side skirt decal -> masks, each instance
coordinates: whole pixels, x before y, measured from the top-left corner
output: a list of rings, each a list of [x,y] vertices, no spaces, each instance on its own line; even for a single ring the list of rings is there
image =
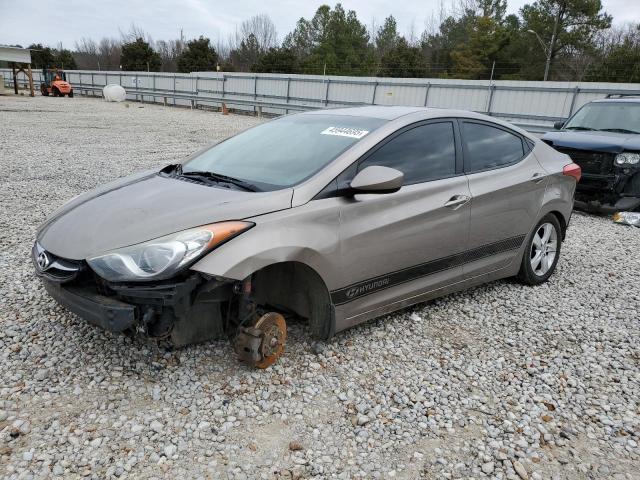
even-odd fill
[[[355,299],[423,277],[453,268],[500,253],[516,249],[522,245],[526,235],[520,235],[497,242],[479,247],[450,256],[434,260],[359,282],[331,292],[331,297],[333,305],[339,305],[347,303]]]

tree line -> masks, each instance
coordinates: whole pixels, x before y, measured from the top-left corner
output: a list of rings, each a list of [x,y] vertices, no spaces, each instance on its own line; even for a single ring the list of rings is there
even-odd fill
[[[186,40],[182,34],[177,39],[153,41],[144,31],[135,26],[118,38],[104,38],[98,41],[85,37],[76,42],[74,51],[31,44],[32,56],[36,68],[53,65],[69,69],[86,69],[179,72],[209,71],[402,77],[482,79],[540,80],[547,76],[550,80],[640,82],[640,23],[612,27],[612,17],[603,10],[601,0],[538,0],[521,8],[517,14],[506,15],[507,0],[453,0],[451,4],[427,21],[422,32],[417,33],[414,25],[404,36],[399,32],[395,18],[391,15],[378,25],[374,21],[367,25],[359,20],[355,11],[344,9],[341,4],[320,6],[311,19],[301,18],[292,31],[279,41],[274,22],[265,14],[257,15],[243,22],[226,42],[213,43],[207,36]]]

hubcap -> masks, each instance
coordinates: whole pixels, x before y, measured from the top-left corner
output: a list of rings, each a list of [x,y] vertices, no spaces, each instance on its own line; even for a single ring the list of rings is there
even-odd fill
[[[530,261],[533,272],[539,276],[543,276],[550,270],[554,263],[556,257],[557,247],[557,233],[555,227],[550,223],[545,223],[539,226],[533,237],[530,253]]]

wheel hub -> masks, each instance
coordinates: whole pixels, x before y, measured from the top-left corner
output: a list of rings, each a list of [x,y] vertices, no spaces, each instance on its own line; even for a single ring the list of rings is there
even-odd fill
[[[558,236],[555,227],[550,223],[545,223],[540,225],[535,233],[531,244],[530,259],[531,268],[536,275],[541,276],[545,275],[552,268],[556,256]]]
[[[270,312],[263,315],[256,323],[253,327],[241,328],[235,343],[235,349],[240,360],[261,369],[267,368],[271,365],[281,356],[284,351],[287,334],[286,323],[284,318],[281,314],[274,312]]]

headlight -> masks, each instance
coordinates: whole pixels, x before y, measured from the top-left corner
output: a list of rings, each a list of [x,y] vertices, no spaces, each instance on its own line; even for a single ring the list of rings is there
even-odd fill
[[[618,165],[637,165],[640,161],[640,153],[630,153],[627,152],[619,154],[615,157],[615,163]]]
[[[116,250],[94,257],[87,259],[88,264],[100,276],[109,281],[140,281],[165,279],[172,276],[205,253],[233,237],[251,228],[254,224],[249,222],[235,221],[229,221],[202,226],[165,236],[157,239]]]

